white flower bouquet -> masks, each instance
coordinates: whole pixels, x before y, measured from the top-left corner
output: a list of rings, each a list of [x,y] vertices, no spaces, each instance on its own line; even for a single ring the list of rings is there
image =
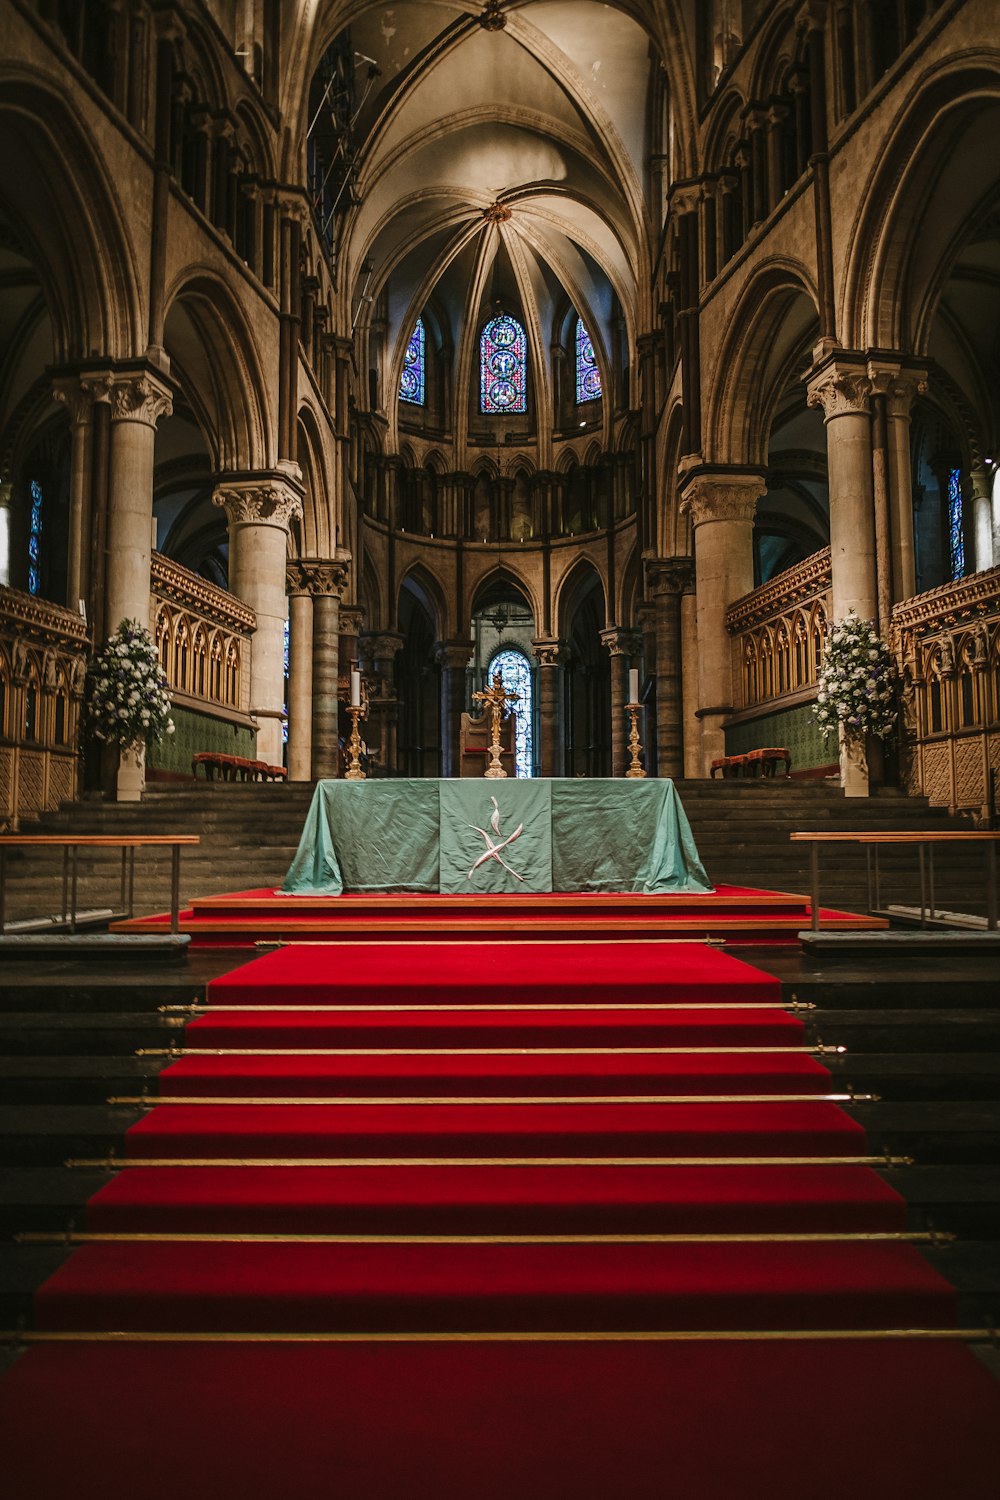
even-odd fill
[[[125,619],[97,653],[90,667],[87,718],[89,730],[97,739],[115,745],[121,750],[150,745],[174,731],[167,680],[160,665],[154,643],[149,633],[138,621]]]
[[[871,621],[862,620],[852,612],[830,629],[819,677],[817,699],[812,708],[824,737],[835,735],[842,724],[848,737],[861,737],[868,734],[883,740],[891,735],[897,719],[895,686],[896,672],[893,657]]]

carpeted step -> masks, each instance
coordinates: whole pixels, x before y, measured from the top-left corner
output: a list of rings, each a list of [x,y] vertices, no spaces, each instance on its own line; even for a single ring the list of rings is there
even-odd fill
[[[337,1057],[292,1055],[185,1057],[167,1067],[159,1076],[159,1096],[296,1097],[514,1095],[708,1094],[824,1094],[837,1091],[826,1068],[806,1052],[786,1052],[598,1055],[554,1054],[467,1056],[429,1052],[399,1056],[346,1055]]]
[[[458,1006],[439,1009],[431,1005],[425,1009],[363,1008],[322,1011],[287,1008],[253,1011],[220,1006],[188,1023],[182,1045],[188,1048],[384,1048],[615,1047],[759,1046],[765,1048],[807,1045],[803,1020],[780,1009],[743,1007],[672,1009],[532,1008],[464,1009]]]
[[[388,1500],[475,1496],[475,1500],[663,1500],[668,1494],[702,1500],[843,1499],[846,1491],[865,1500],[995,1500],[1000,1476],[996,1444],[1000,1399],[993,1377],[965,1347],[926,1340],[869,1339],[856,1341],[804,1340],[800,1342],[472,1341],[381,1343],[82,1343],[29,1350],[7,1376],[3,1429],[5,1483],[11,1496],[106,1500],[112,1463],[114,1493],[152,1500],[274,1500],[276,1493],[309,1500],[336,1495]],[[170,1393],[182,1416],[151,1451],[150,1423]],[[58,1413],[59,1441],[53,1441],[53,1413]]]
[[[426,942],[410,944],[299,945],[264,955],[250,967],[212,981],[207,990],[212,1005],[223,1005],[229,1000],[278,1006],[344,1002],[363,998],[366,1004],[464,1004],[492,999],[523,1003],[614,1003],[670,1001],[779,1001],[779,981],[704,943],[582,942],[505,946],[500,965],[492,955],[487,961],[478,945]]]
[[[37,1293],[37,1319],[40,1329],[230,1331],[537,1331],[667,1329],[792,1329],[944,1327],[954,1322],[954,1290],[910,1245],[889,1242],[711,1243],[417,1243],[370,1241],[362,1243],[105,1243],[84,1245]]]
[[[408,1234],[899,1232],[905,1228],[906,1208],[903,1198],[869,1167],[825,1164],[778,1166],[469,1166],[458,1164],[441,1166],[237,1168],[207,1165],[183,1168],[128,1168],[103,1185],[87,1205],[86,1224],[89,1232],[168,1232]]]
[[[426,1104],[188,1105],[163,1103],[130,1128],[125,1138],[126,1154],[134,1158],[337,1158],[641,1156],[651,1157],[856,1155],[865,1153],[865,1130],[833,1103],[811,1102],[639,1104]]]

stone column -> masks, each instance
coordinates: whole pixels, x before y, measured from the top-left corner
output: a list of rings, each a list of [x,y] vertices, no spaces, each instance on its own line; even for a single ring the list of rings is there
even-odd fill
[[[302,488],[285,472],[262,472],[219,481],[213,495],[213,503],[225,510],[230,527],[229,589],[255,611],[258,620],[252,646],[251,714],[258,719],[258,757],[272,764],[281,764],[282,753],[281,723],[284,717],[284,628],[287,606],[285,590],[288,530],[291,520],[302,513]]]
[[[994,550],[992,504],[992,484],[990,472],[981,466],[971,472],[971,492],[973,511],[973,527],[975,558],[975,572],[985,571],[994,565]]]
[[[138,619],[145,627],[149,609],[154,450],[155,428],[160,416],[172,413],[172,395],[163,380],[149,371],[114,374],[107,388],[111,408],[109,510],[108,518],[104,634],[110,637],[124,618]]]
[[[636,648],[636,642],[632,633],[613,625],[600,633],[601,640],[609,650],[611,658],[611,727],[612,777],[624,776],[628,764],[627,743],[628,738],[625,707],[628,700],[628,671],[631,657]]]
[[[563,718],[563,670],[561,659],[564,643],[556,639],[533,640],[532,647],[538,666],[537,680],[538,684],[539,770],[542,777],[560,777],[565,775],[565,740]]]
[[[681,595],[680,607],[682,706],[684,773],[685,778],[697,778],[703,775],[702,722],[698,716],[698,691],[697,596],[692,586]]]
[[[913,596],[916,591],[916,581],[912,478],[910,452],[910,415],[914,398],[927,390],[927,371],[906,368],[900,361],[868,360],[867,371],[873,390],[885,396],[887,441],[889,517],[891,544],[891,597],[895,603]]]
[[[838,621],[853,611],[861,620],[878,621],[878,601],[871,417],[869,407],[872,384],[866,369],[844,360],[829,360],[814,373],[808,384],[807,404],[823,408],[827,434],[833,620]],[[840,749],[841,782],[847,796],[868,796],[869,780],[866,758],[842,733]]]
[[[697,606],[698,712],[702,727],[702,775],[708,775],[711,761],[726,754],[723,723],[733,708],[732,648],[725,624],[726,607],[753,589],[753,520],[757,502],[766,489],[766,480],[758,473],[694,471],[685,483],[681,503],[690,513],[694,535]]]
[[[398,703],[394,682],[394,664],[396,654],[403,645],[404,637],[397,632],[385,631],[365,637],[365,646],[376,679],[375,690],[371,696],[368,738],[369,747],[377,749],[384,776],[396,775],[398,758]]]
[[[331,579],[320,577],[314,583],[313,605],[312,757],[313,774],[317,779],[337,777],[340,768],[339,703],[339,685],[340,593],[330,586]]]
[[[468,706],[466,700],[466,675],[474,644],[470,639],[438,642],[435,649],[435,659],[440,669],[440,764],[442,777],[461,777],[461,716]]]
[[[654,560],[647,565],[647,576],[655,609],[656,657],[657,775],[676,778],[684,775],[684,737],[682,717],[681,608],[681,596],[690,581],[692,571],[691,560],[687,558]]]
[[[312,776],[312,703],[313,605],[308,579],[300,564],[290,564],[286,571],[290,628],[288,700],[288,776],[290,781],[309,781]]]
[[[55,399],[65,404],[70,414],[71,430],[71,456],[66,597],[69,608],[76,611],[87,590],[86,561],[90,531],[90,485],[92,469],[93,393],[79,379],[62,377],[55,382],[53,392]]]

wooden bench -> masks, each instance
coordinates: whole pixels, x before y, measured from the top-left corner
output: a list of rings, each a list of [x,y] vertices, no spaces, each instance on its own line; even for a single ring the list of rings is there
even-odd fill
[[[953,831],[931,832],[921,830],[901,832],[792,832],[789,840],[810,844],[811,906],[811,924],[813,932],[819,930],[819,853],[821,845],[853,843],[864,847],[866,856],[869,913],[880,906],[878,851],[884,845],[917,846],[920,883],[920,921],[922,929],[926,927],[928,909],[932,920],[936,909],[934,894],[933,845],[938,844],[967,843],[983,845],[986,859],[987,928],[992,931],[998,927],[997,873],[996,848],[1000,832],[982,831]]]
[[[287,769],[283,766],[274,766],[262,761],[222,753],[205,751],[196,753],[192,758],[192,775],[196,777],[198,765],[204,767],[206,780],[214,780],[217,772],[220,779],[226,781],[282,781],[287,779]]]
[[[744,778],[750,779],[776,777],[778,764],[784,763],[784,777],[790,776],[792,760],[789,750],[783,747],[766,747],[752,750],[742,754],[721,757],[711,761],[710,778],[715,779],[717,771],[721,773],[723,779]]]
[[[6,873],[6,851],[10,848],[63,848],[62,918],[72,933],[76,932],[78,875],[77,868],[77,855],[79,848],[116,848],[121,850],[121,905],[125,914],[132,916],[134,904],[134,866],[136,849],[151,847],[172,849],[171,886],[171,933],[179,931],[180,848],[200,844],[200,835],[82,835],[0,835],[0,935],[5,927]]]

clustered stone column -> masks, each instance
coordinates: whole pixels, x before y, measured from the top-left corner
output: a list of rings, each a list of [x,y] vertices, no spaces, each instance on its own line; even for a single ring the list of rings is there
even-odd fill
[[[473,648],[472,640],[454,640],[439,642],[435,649],[435,659],[440,669],[440,743],[441,775],[445,777],[461,777],[461,715],[466,709],[466,675]]]
[[[313,605],[312,675],[312,767],[315,778],[331,778],[339,775],[340,761],[339,754],[340,600],[348,579],[348,569],[343,562],[323,560],[301,564],[308,572]]]
[[[691,578],[691,560],[686,558],[656,560],[647,565],[647,578],[653,601],[655,628],[657,764],[657,775],[676,778],[684,775],[684,738],[682,714],[681,597]]]
[[[601,639],[610,652],[611,663],[611,725],[612,777],[624,776],[628,761],[627,748],[626,704],[628,700],[628,670],[631,657],[637,650],[637,643],[633,634],[617,626],[613,626],[601,632]]]
[[[282,757],[282,722],[284,718],[284,629],[287,607],[285,590],[288,531],[292,519],[302,513],[302,488],[288,473],[265,472],[226,479],[217,484],[212,502],[225,510],[229,525],[230,553],[230,590],[256,612],[257,624],[252,647],[252,699],[250,711],[258,721],[257,747],[260,759],[279,765]],[[148,597],[148,558],[146,588]]]
[[[703,470],[692,472],[685,484],[682,503],[690,515],[693,529],[697,588],[698,687],[699,711],[702,727],[702,775],[708,775],[711,761],[725,755],[724,719],[733,711],[732,647],[725,623],[727,606],[753,588],[752,530],[757,501],[767,488],[762,474]]]
[[[151,371],[114,374],[107,386],[111,412],[110,469],[107,550],[111,562],[105,584],[105,634],[112,635],[123,618],[134,618],[146,625],[149,608],[155,428],[159,418],[172,413],[172,398],[168,385]]]
[[[302,565],[294,562],[286,570],[289,618],[288,751],[287,767],[289,781],[309,781],[312,777],[312,690],[313,606],[308,577]]]
[[[532,642],[532,649],[538,664],[539,734],[539,770],[542,777],[559,777],[565,774],[565,757],[563,695],[563,667],[564,643],[556,639],[540,639]]]

